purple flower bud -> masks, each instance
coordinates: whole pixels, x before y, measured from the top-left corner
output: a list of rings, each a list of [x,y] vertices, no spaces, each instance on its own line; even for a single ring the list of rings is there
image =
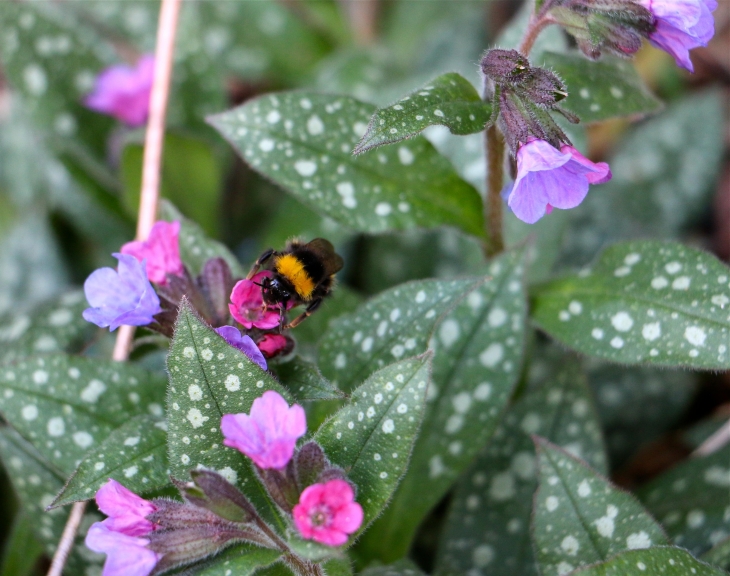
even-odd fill
[[[108,554],[104,565],[102,576],[148,576],[154,569],[161,555],[146,547],[151,542],[145,538],[135,537],[111,530],[102,523],[96,522],[89,528],[85,541],[86,546],[93,551]]]
[[[253,362],[262,368],[262,370],[267,370],[267,364],[264,356],[249,335],[242,335],[238,329],[232,326],[223,326],[214,330],[229,344],[241,351]]]
[[[677,65],[690,71],[694,71],[689,55],[689,50],[702,46],[706,46],[714,34],[714,20],[711,13],[718,7],[716,0],[639,0],[639,3],[648,9],[656,20],[656,30],[648,36],[652,45],[667,52],[674,57]]]
[[[520,147],[517,154],[517,176],[508,199],[508,204],[518,218],[530,224],[534,223],[553,208],[568,209],[578,206],[586,196],[590,184],[601,184],[611,179],[611,173],[607,163],[593,163],[571,146],[563,144],[559,150],[542,140],[533,140]]]
[[[116,253],[112,255],[119,261],[118,271],[108,267],[96,270],[89,276],[84,284],[85,295],[91,307],[84,310],[83,317],[88,321],[100,327],[108,327],[112,332],[121,325],[143,326],[152,323],[155,315],[161,312],[160,301],[149,281],[145,270],[144,263],[140,263],[134,256]]]
[[[146,55],[140,58],[135,67],[123,65],[112,66],[103,71],[97,78],[93,92],[86,97],[84,104],[89,108],[98,112],[112,116],[132,127],[144,125],[148,117],[150,96],[154,74],[154,56]]]
[[[303,408],[296,404],[290,407],[284,398],[276,392],[269,390],[253,402],[250,413],[227,414],[222,417],[221,428],[224,438],[224,445],[235,448],[253,460],[257,467],[264,469],[283,469],[291,459],[294,452],[296,442],[306,431],[306,418]]]

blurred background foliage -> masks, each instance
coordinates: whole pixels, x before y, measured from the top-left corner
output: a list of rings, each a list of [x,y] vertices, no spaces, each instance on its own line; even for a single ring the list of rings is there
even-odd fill
[[[383,106],[443,72],[457,71],[479,86],[478,62],[485,47],[513,44],[522,5],[518,0],[186,0],[182,9],[165,146],[162,193],[211,236],[226,243],[246,266],[266,246],[280,247],[290,236],[325,236],[335,243],[347,262],[337,296],[297,334],[302,347],[315,343],[329,319],[368,296],[410,279],[452,276],[478,268],[482,255],[476,242],[451,229],[363,236],[313,212],[244,165],[206,122],[206,116],[270,91],[303,88],[347,94]],[[4,0],[0,6],[0,308],[3,326],[14,316],[82,282],[94,268],[113,264],[110,254],[132,237],[139,193],[143,131],[127,129],[86,109],[79,103],[101,68],[153,51],[158,7],[154,0],[64,0],[25,2]],[[508,236],[512,243],[536,233],[540,244],[530,271],[532,280],[591,260],[602,247],[615,240],[647,236],[680,240],[714,251],[722,260],[730,258],[730,164],[728,160],[728,91],[730,87],[730,3],[722,3],[715,15],[717,34],[709,48],[693,51],[697,73],[691,76],[678,69],[668,55],[646,46],[635,61],[642,78],[667,105],[658,115],[647,119],[623,119],[571,130],[575,142],[595,159],[609,160],[615,179],[594,190],[578,210],[554,214],[530,228],[508,215]],[[730,380],[726,374],[704,374],[623,367],[592,361],[584,363],[604,430],[614,480],[633,488],[671,465],[714,428],[711,421],[700,430],[692,425],[713,413],[730,414]],[[0,476],[0,542],[7,543],[0,576],[41,573],[45,560],[35,561],[42,549],[32,535],[29,517],[21,516],[5,475]],[[426,135],[463,177],[483,191],[484,165],[481,135],[454,138],[445,129],[431,128]],[[439,508],[425,525],[416,548],[421,564],[429,567],[431,545],[444,508]],[[565,51],[569,40],[557,30],[548,30],[536,50]],[[108,354],[109,339],[102,338],[87,353]],[[6,438],[2,447],[12,451],[23,447]],[[538,334],[533,346],[543,346]]]

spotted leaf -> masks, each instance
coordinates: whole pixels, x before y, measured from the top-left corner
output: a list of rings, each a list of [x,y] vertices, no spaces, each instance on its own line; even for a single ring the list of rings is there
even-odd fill
[[[577,274],[544,285],[536,290],[534,317],[539,326],[559,341],[583,353],[627,364],[642,363],[712,369],[728,369],[730,361],[730,269],[707,253],[678,244],[649,241],[638,241],[619,244],[607,249],[593,266]]]
[[[730,569],[730,536],[729,536],[714,546],[700,557],[701,559],[711,564],[726,569]]]
[[[199,576],[230,576],[234,574],[238,576],[251,576],[260,569],[277,561],[281,555],[281,552],[252,545],[246,544],[229,549],[211,559],[200,571],[195,573]]]
[[[116,480],[132,491],[139,494],[160,488],[169,484],[166,446],[166,425],[164,420],[147,415],[142,415],[133,418],[109,434],[94,450],[87,454],[62,491],[53,502],[54,507],[61,506],[77,501],[92,499],[97,490],[111,478]]]
[[[619,489],[584,463],[560,448],[539,437],[534,437],[538,451],[539,487],[534,500],[532,537],[542,576],[562,576],[579,567],[603,561],[620,552],[668,544],[667,538],[660,527],[631,495]]]
[[[675,544],[687,549],[697,557],[730,536],[730,446],[726,446],[720,450],[706,457],[689,459],[644,486],[636,493],[647,508],[662,524]]]
[[[454,307],[459,299],[478,287],[485,280],[469,279],[454,280],[425,280],[403,284],[381,293],[358,308],[354,313],[342,316],[334,320],[320,342],[319,353],[319,366],[325,376],[329,377],[334,385],[347,392],[359,384],[374,370],[401,358],[406,354],[424,352],[435,325],[444,313]]]
[[[546,376],[544,372],[531,378],[529,389],[507,413],[488,444],[457,486],[437,554],[436,575],[461,574],[482,570],[494,576],[538,576],[538,569],[531,547],[529,528],[533,495],[537,487],[536,463],[530,434],[541,434],[574,453],[580,454],[599,470],[606,471],[607,465],[597,418],[585,377],[577,360],[560,354],[553,365],[562,367]]]
[[[170,469],[173,476],[183,479],[188,477],[188,471],[200,466],[217,471],[242,490],[263,513],[274,508],[263,495],[263,490],[257,481],[249,460],[237,450],[223,446],[220,424],[223,414],[249,413],[253,401],[268,390],[275,390],[288,400],[289,394],[277,381],[239,350],[231,346],[213,330],[200,320],[185,299],[181,305],[167,362],[170,379],[167,400],[168,435],[167,439]]]
[[[544,64],[558,74],[567,85],[569,96],[560,104],[566,109],[578,115],[582,122],[590,123],[623,116],[640,116],[660,111],[663,105],[649,90],[630,61],[609,58],[596,62],[588,60],[580,54],[543,53]]]
[[[397,103],[377,110],[370,120],[365,134],[353,151],[354,154],[360,154],[380,145],[394,143],[417,135],[430,125],[445,125],[453,134],[464,135],[483,131],[491,115],[491,105],[484,102],[472,84],[460,74],[452,72],[439,76],[421,88],[400,99]]]
[[[280,380],[291,392],[298,401],[319,400],[342,400],[346,395],[324,378],[315,364],[297,356],[291,361],[274,367]]]
[[[23,513],[30,520],[33,533],[43,547],[46,554],[51,558],[55,551],[68,517],[67,510],[57,509],[46,513],[46,508],[53,501],[55,494],[63,488],[64,475],[54,467],[45,463],[45,458],[18,434],[8,427],[1,427],[0,432],[0,455]],[[67,565],[68,574],[84,574],[87,568],[98,572],[104,556],[90,551],[83,546],[83,541],[86,531],[92,522],[102,519],[100,515],[92,512],[86,512]]]
[[[352,400],[321,426],[314,437],[321,445],[332,462],[344,469],[350,479],[357,487],[357,500],[363,508],[364,519],[360,532],[364,530],[381,512],[392,495],[407,467],[410,456],[422,419],[429,379],[431,353],[405,359],[385,367],[372,374],[363,384],[352,392]]]
[[[362,572],[362,576],[424,576],[424,574],[411,560],[402,560],[386,566],[377,566],[369,568]]]
[[[165,381],[158,375],[130,364],[60,355],[51,355],[31,358],[0,368],[0,413],[24,437],[32,443],[47,461],[65,474],[73,472],[84,455],[132,416],[145,413],[161,416]]]
[[[715,568],[695,558],[685,550],[673,547],[658,546],[647,550],[634,550],[622,553],[606,562],[578,570],[570,574],[577,576],[644,576],[648,575],[677,576],[727,576],[727,572]]]
[[[399,486],[392,503],[370,532],[363,536],[357,547],[384,562],[393,561],[406,554],[416,530],[427,513],[437,504],[491,436],[519,377],[525,336],[526,302],[523,284],[524,268],[524,251],[509,253],[493,261],[488,270],[488,275],[439,322],[430,342],[430,348],[435,351],[432,380],[423,427],[415,447],[408,472]]]
[[[301,92],[293,92],[262,96],[237,108],[210,118],[211,122],[252,167],[274,181],[313,209],[354,230],[371,233],[420,227],[453,226],[476,236],[482,236],[481,200],[476,190],[459,178],[447,160],[439,155],[424,138],[416,138],[397,147],[389,147],[376,153],[354,158],[350,153],[363,133],[375,108],[347,96],[333,96]]]
[[[88,306],[82,292],[74,291],[34,308],[33,313],[7,314],[0,321],[0,363],[9,363],[35,354],[59,352],[77,352],[97,329],[82,317],[82,311]]]

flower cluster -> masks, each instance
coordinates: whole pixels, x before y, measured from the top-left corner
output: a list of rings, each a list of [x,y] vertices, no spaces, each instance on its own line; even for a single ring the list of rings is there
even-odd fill
[[[200,314],[228,344],[240,350],[263,369],[267,369],[266,359],[291,351],[294,342],[289,337],[276,332],[280,324],[280,312],[265,308],[259,280],[270,272],[262,272],[250,280],[235,281],[226,262],[220,258],[212,258],[205,263],[200,276],[193,278],[182,262],[179,249],[180,222],[158,221],[153,227],[147,241],[134,241],[123,245],[119,253],[114,255],[119,262],[117,269],[103,268],[91,273],[84,286],[86,297],[90,305],[83,313],[84,319],[101,327],[108,327],[113,331],[121,325],[144,326],[171,337],[181,299],[186,298]],[[243,327],[245,334],[234,325],[231,317]]]
[[[173,480],[185,502],[163,499],[145,500],[111,479],[97,491],[96,500],[98,508],[109,517],[90,526],[86,539],[87,548],[107,555],[102,576],[146,576],[199,561],[236,542],[248,542],[289,553],[287,545],[261,518],[254,507],[239,490],[217,473],[207,470],[192,470],[192,484]],[[250,414],[226,414],[220,423],[225,445],[238,449],[253,461],[262,483],[271,497],[287,516],[300,536],[330,546],[341,546],[362,526],[364,510],[355,500],[355,490],[341,469],[331,465],[318,444],[310,441],[297,450],[295,442],[307,432],[304,410],[298,405],[289,406],[285,399],[275,391],[267,391],[253,402]]]

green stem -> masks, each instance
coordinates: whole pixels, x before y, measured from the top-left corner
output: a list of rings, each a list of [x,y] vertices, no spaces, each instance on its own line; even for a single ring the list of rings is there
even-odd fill
[[[497,126],[493,124],[485,131],[485,140],[487,171],[487,194],[484,206],[485,240],[484,250],[487,257],[491,257],[504,251],[503,224],[503,202],[501,196],[503,185],[503,170],[505,146],[504,139]]]

